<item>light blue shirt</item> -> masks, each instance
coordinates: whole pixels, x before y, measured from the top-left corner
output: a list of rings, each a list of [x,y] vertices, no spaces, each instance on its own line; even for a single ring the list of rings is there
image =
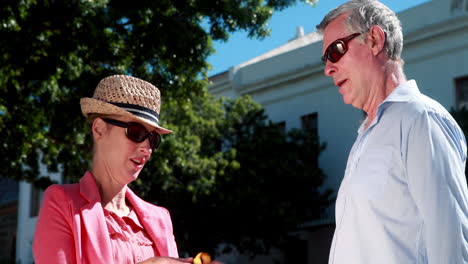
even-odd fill
[[[364,122],[359,129],[357,138],[350,153],[344,177],[339,190],[336,203],[336,228],[331,248],[329,264],[459,264],[468,263],[468,195],[466,178],[464,174],[467,148],[465,137],[457,124],[443,106],[419,92],[415,81],[411,80],[399,86],[379,105],[376,118],[367,130]]]

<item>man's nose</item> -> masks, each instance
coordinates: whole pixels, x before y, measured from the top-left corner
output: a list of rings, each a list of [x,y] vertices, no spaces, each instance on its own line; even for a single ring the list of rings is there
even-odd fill
[[[331,77],[336,71],[336,68],[334,64],[328,60],[327,60],[325,64],[324,70],[324,74],[327,76]]]

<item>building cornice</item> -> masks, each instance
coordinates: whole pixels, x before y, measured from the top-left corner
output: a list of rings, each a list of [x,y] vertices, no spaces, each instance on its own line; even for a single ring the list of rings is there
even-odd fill
[[[423,41],[436,37],[449,34],[460,31],[466,31],[468,28],[468,13],[462,13],[454,16],[446,20],[436,23],[426,25],[415,30],[410,32],[405,32],[405,38],[404,45],[412,45],[417,43]]]
[[[264,89],[271,88],[277,86],[281,86],[287,83],[295,82],[308,77],[316,74],[321,76],[323,73],[323,64],[319,63],[310,63],[312,64],[307,64],[300,67],[294,68],[276,75],[269,76],[265,78],[256,80],[255,82],[251,82],[241,86],[234,87],[239,94],[248,94],[260,91]]]
[[[231,68],[226,76],[221,80],[216,81],[209,89],[214,94],[225,94],[227,90],[233,92],[238,95],[257,93],[293,82],[297,82],[316,75],[323,76],[323,65],[317,55],[315,60],[311,58],[310,63],[297,63],[297,65],[291,65],[288,67],[284,67],[285,71],[261,75],[259,73],[259,79],[243,80],[244,71],[256,72],[255,67],[263,67],[259,64],[264,64],[264,67],[273,67],[274,63],[269,61],[285,55],[280,53],[262,60],[254,59],[246,63]],[[445,20],[422,26],[415,30],[409,32],[405,32],[404,47],[405,45],[405,52],[412,48],[413,46],[420,45],[426,41],[457,33],[468,31],[468,13],[459,13]],[[318,52],[321,48],[321,41],[315,41],[305,46],[298,47],[296,50],[288,50],[287,54],[292,54],[300,49],[307,49],[306,52]],[[414,61],[434,54],[435,50],[430,50],[423,53],[411,54],[407,54],[410,61]],[[325,87],[330,86],[330,81],[324,78],[322,82],[318,81],[316,86],[307,88],[311,91]],[[458,43],[464,47],[467,43]],[[440,49],[447,49],[441,45]],[[453,45],[459,45],[454,43]]]

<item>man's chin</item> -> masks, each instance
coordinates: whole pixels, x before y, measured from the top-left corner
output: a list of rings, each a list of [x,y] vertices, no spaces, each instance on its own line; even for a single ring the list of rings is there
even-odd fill
[[[352,104],[352,100],[348,97],[343,95],[343,102],[346,104]]]
[[[355,99],[349,96],[343,95],[343,102],[346,104],[351,105],[356,108],[360,108],[359,107],[356,103],[356,100],[353,100]]]

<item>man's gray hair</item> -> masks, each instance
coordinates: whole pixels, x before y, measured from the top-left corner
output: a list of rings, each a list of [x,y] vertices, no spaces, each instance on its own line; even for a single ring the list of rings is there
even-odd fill
[[[377,25],[381,27],[385,33],[386,38],[384,47],[389,58],[393,60],[402,62],[401,56],[403,45],[403,34],[400,20],[394,12],[382,3],[376,0],[351,0],[335,8],[327,14],[317,27],[318,32],[323,32],[329,23],[330,23],[341,15],[349,12],[349,15],[345,21],[351,32],[367,33],[373,25]]]

